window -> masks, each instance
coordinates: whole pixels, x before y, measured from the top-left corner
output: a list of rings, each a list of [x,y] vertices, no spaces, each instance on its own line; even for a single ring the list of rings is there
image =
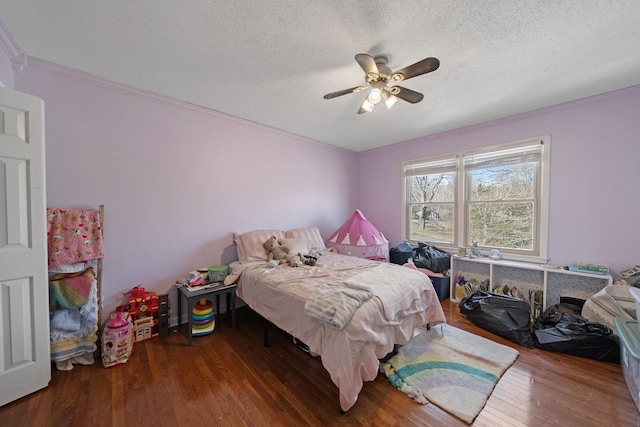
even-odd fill
[[[405,196],[404,211],[404,234],[409,241],[423,241],[455,251],[456,246],[469,248],[475,243],[482,252],[497,248],[505,258],[546,262],[547,253],[549,150],[549,138],[545,137],[504,145],[488,147],[480,150],[455,153],[447,156],[409,161],[403,164]]]
[[[406,164],[404,168],[404,174],[406,178],[407,194],[407,204],[409,240],[418,241],[427,241],[447,244],[455,246],[456,242],[456,231],[455,226],[456,208],[458,157],[454,156],[449,158],[430,160]]]

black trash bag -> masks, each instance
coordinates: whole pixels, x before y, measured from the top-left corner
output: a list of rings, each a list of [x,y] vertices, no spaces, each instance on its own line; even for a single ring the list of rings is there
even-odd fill
[[[484,329],[518,344],[525,347],[534,348],[535,342],[531,331],[530,308],[525,300],[501,294],[480,290],[474,290],[463,298],[459,304],[460,312],[465,315],[474,324]]]
[[[390,262],[396,264],[402,265],[409,261],[413,256],[413,248],[406,239],[398,245],[390,249]]]
[[[537,348],[597,360],[614,363],[620,363],[620,346],[618,338],[608,326],[587,320],[581,314],[580,307],[572,304],[562,303],[553,306],[546,310],[534,324],[534,335]]]
[[[413,250],[413,261],[416,267],[425,268],[437,273],[442,273],[450,269],[451,262],[451,258],[450,254],[434,246],[429,245],[423,242],[419,242],[418,247]]]

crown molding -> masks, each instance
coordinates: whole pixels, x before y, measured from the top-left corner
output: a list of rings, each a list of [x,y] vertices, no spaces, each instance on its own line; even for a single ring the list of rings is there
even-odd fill
[[[51,74],[57,75],[94,86],[123,93],[132,96],[151,100],[168,104],[202,114],[232,121],[242,126],[260,129],[264,131],[298,139],[309,143],[318,144],[338,151],[351,152],[346,149],[291,133],[234,116],[223,113],[153,92],[125,85],[84,72],[27,55],[21,50],[0,18],[0,46],[6,53],[10,59],[14,73],[20,72],[29,68]]]
[[[346,149],[291,133],[241,118],[223,113],[153,92],[119,83],[78,70],[26,55],[22,53],[15,58],[20,58],[21,70],[27,68],[59,76],[97,87],[118,92],[135,97],[160,102],[201,114],[235,122],[240,125],[247,127],[256,128],[268,132],[296,138],[310,143],[317,144],[340,151],[351,152]]]
[[[1,19],[0,20],[0,45],[7,54],[9,58],[12,58],[21,55],[23,53],[16,43]]]
[[[27,66],[27,56],[23,53],[19,47],[2,21],[0,19],[0,46],[6,53],[10,60],[12,67],[13,73],[24,70]]]

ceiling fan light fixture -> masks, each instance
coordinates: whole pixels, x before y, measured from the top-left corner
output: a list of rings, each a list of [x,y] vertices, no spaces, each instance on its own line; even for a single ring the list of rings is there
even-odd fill
[[[370,72],[366,74],[366,78],[365,80],[370,84],[379,80],[380,79],[380,75],[378,73]]]
[[[361,114],[366,112],[370,112],[373,110],[374,106],[374,104],[369,101],[367,96],[367,98],[365,98],[358,111],[358,114]]]
[[[422,101],[424,97],[422,93],[400,86],[387,87],[387,84],[403,81],[434,71],[439,68],[440,63],[438,59],[429,57],[394,72],[387,65],[389,59],[385,56],[373,56],[362,53],[355,55],[355,59],[364,72],[366,85],[337,91],[324,95],[324,99],[329,99],[370,88],[370,92],[362,102],[357,114],[369,112],[383,99],[388,110],[400,100],[415,104]]]
[[[374,105],[379,103],[381,100],[383,95],[382,94],[382,90],[378,88],[373,88],[367,98],[367,101]]]
[[[386,89],[384,81],[376,81],[371,84],[372,88],[370,93],[367,98],[369,102],[375,105],[379,103],[382,99],[383,93]]]
[[[383,99],[384,97],[386,108],[390,109],[398,102],[398,98],[390,93],[389,91],[385,90],[382,93]]]

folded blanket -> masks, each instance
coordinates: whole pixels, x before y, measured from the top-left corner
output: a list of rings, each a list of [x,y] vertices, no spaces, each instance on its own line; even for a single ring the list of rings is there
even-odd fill
[[[62,309],[50,313],[50,338],[52,342],[62,337],[64,333],[71,334],[80,330],[81,320],[80,309]]]
[[[408,310],[413,310],[412,305],[420,293],[429,287],[427,278],[421,273],[416,273],[413,269],[405,268],[396,268],[399,266],[389,263],[380,263],[379,265],[362,273],[356,275],[347,280],[349,283],[367,287],[373,291],[376,297],[378,297],[383,307],[383,315],[387,321],[395,321],[401,317],[405,316]]]
[[[349,321],[357,309],[366,301],[372,297],[373,293],[369,288],[342,281],[341,283],[330,283],[318,286],[312,293],[307,300],[304,307],[304,313],[308,316],[328,324],[338,330],[342,329]]]
[[[50,312],[62,309],[70,309],[79,308],[87,303],[93,282],[95,280],[95,276],[92,266],[82,272],[74,273],[59,273],[49,279],[49,306]]]

